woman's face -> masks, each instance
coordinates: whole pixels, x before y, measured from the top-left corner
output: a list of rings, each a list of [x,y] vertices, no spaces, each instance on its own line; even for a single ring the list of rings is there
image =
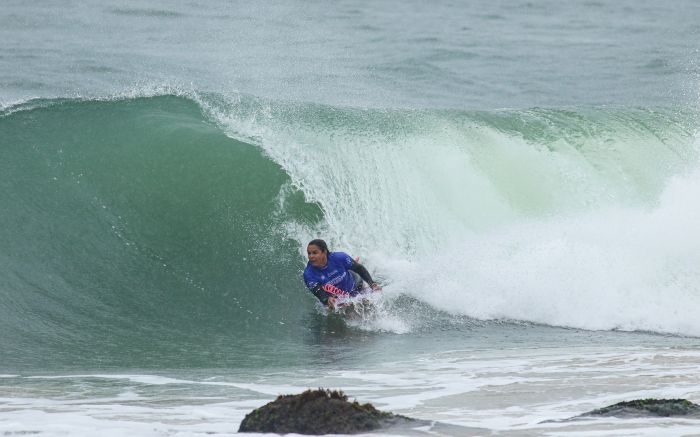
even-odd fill
[[[327,253],[323,251],[320,247],[311,244],[307,246],[307,254],[310,262],[313,266],[318,267],[324,267],[327,263]]]

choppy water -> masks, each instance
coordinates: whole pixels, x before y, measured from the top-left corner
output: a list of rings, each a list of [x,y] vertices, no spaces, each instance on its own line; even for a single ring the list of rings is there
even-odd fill
[[[697,38],[700,9],[694,2],[439,2],[435,4],[376,2],[234,4],[230,3],[48,2],[35,5],[6,1],[0,15],[0,322],[0,426],[3,433],[183,435],[232,434],[246,412],[280,394],[318,386],[344,389],[350,396],[402,414],[440,422],[429,431],[441,435],[676,435],[700,429],[694,421],[662,420],[554,422],[610,403],[642,397],[684,397],[699,402],[697,378],[700,295],[700,173],[698,169]],[[322,314],[300,281],[306,241],[319,236],[363,260],[385,286],[376,317],[352,323]]]

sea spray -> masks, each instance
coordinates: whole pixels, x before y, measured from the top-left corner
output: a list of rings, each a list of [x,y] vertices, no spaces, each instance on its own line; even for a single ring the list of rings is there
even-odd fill
[[[660,108],[623,108],[541,109],[486,112],[373,110],[236,101],[230,108],[209,112],[231,136],[252,140],[289,173],[293,184],[324,211],[324,220],[313,228],[295,232],[301,249],[313,235],[324,235],[336,249],[363,255],[385,282],[387,296],[407,294],[447,312],[482,319],[511,319],[578,328],[640,330],[699,335],[700,327],[694,320],[692,308],[697,308],[697,276],[692,267],[700,258],[695,240],[699,234],[693,210],[672,212],[689,206],[677,196],[689,198],[698,190],[695,173],[697,158],[693,114]]]

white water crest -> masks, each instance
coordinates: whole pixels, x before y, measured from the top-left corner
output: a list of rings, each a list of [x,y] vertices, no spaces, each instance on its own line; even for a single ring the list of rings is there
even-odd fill
[[[700,335],[700,324],[695,316],[700,303],[700,208],[695,200],[700,194],[700,172],[696,169],[697,146],[693,132],[679,116],[654,110],[593,108],[578,111],[539,110],[474,113],[436,111],[365,110],[236,101],[227,109],[203,105],[232,136],[252,140],[289,173],[295,186],[324,210],[324,221],[313,229],[291,226],[302,251],[309,238],[324,237],[334,249],[361,255],[384,283],[388,298],[406,294],[448,313],[480,319],[506,319],[588,329],[646,330],[666,333]]]

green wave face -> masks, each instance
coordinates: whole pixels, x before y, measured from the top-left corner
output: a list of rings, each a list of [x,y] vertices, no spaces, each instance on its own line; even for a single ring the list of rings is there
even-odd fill
[[[189,99],[168,96],[117,101],[53,101],[0,117],[0,187],[0,300],[0,346],[6,366],[29,366],[50,356],[53,365],[142,366],[171,361],[173,366],[246,363],[246,344],[256,349],[280,337],[299,337],[286,324],[303,314],[304,302],[300,297],[298,247],[277,232],[285,218],[277,198],[289,177],[255,147],[231,139],[204,119],[198,106]],[[318,208],[309,204],[305,217],[318,217]],[[295,207],[303,213],[305,205],[302,198]]]

